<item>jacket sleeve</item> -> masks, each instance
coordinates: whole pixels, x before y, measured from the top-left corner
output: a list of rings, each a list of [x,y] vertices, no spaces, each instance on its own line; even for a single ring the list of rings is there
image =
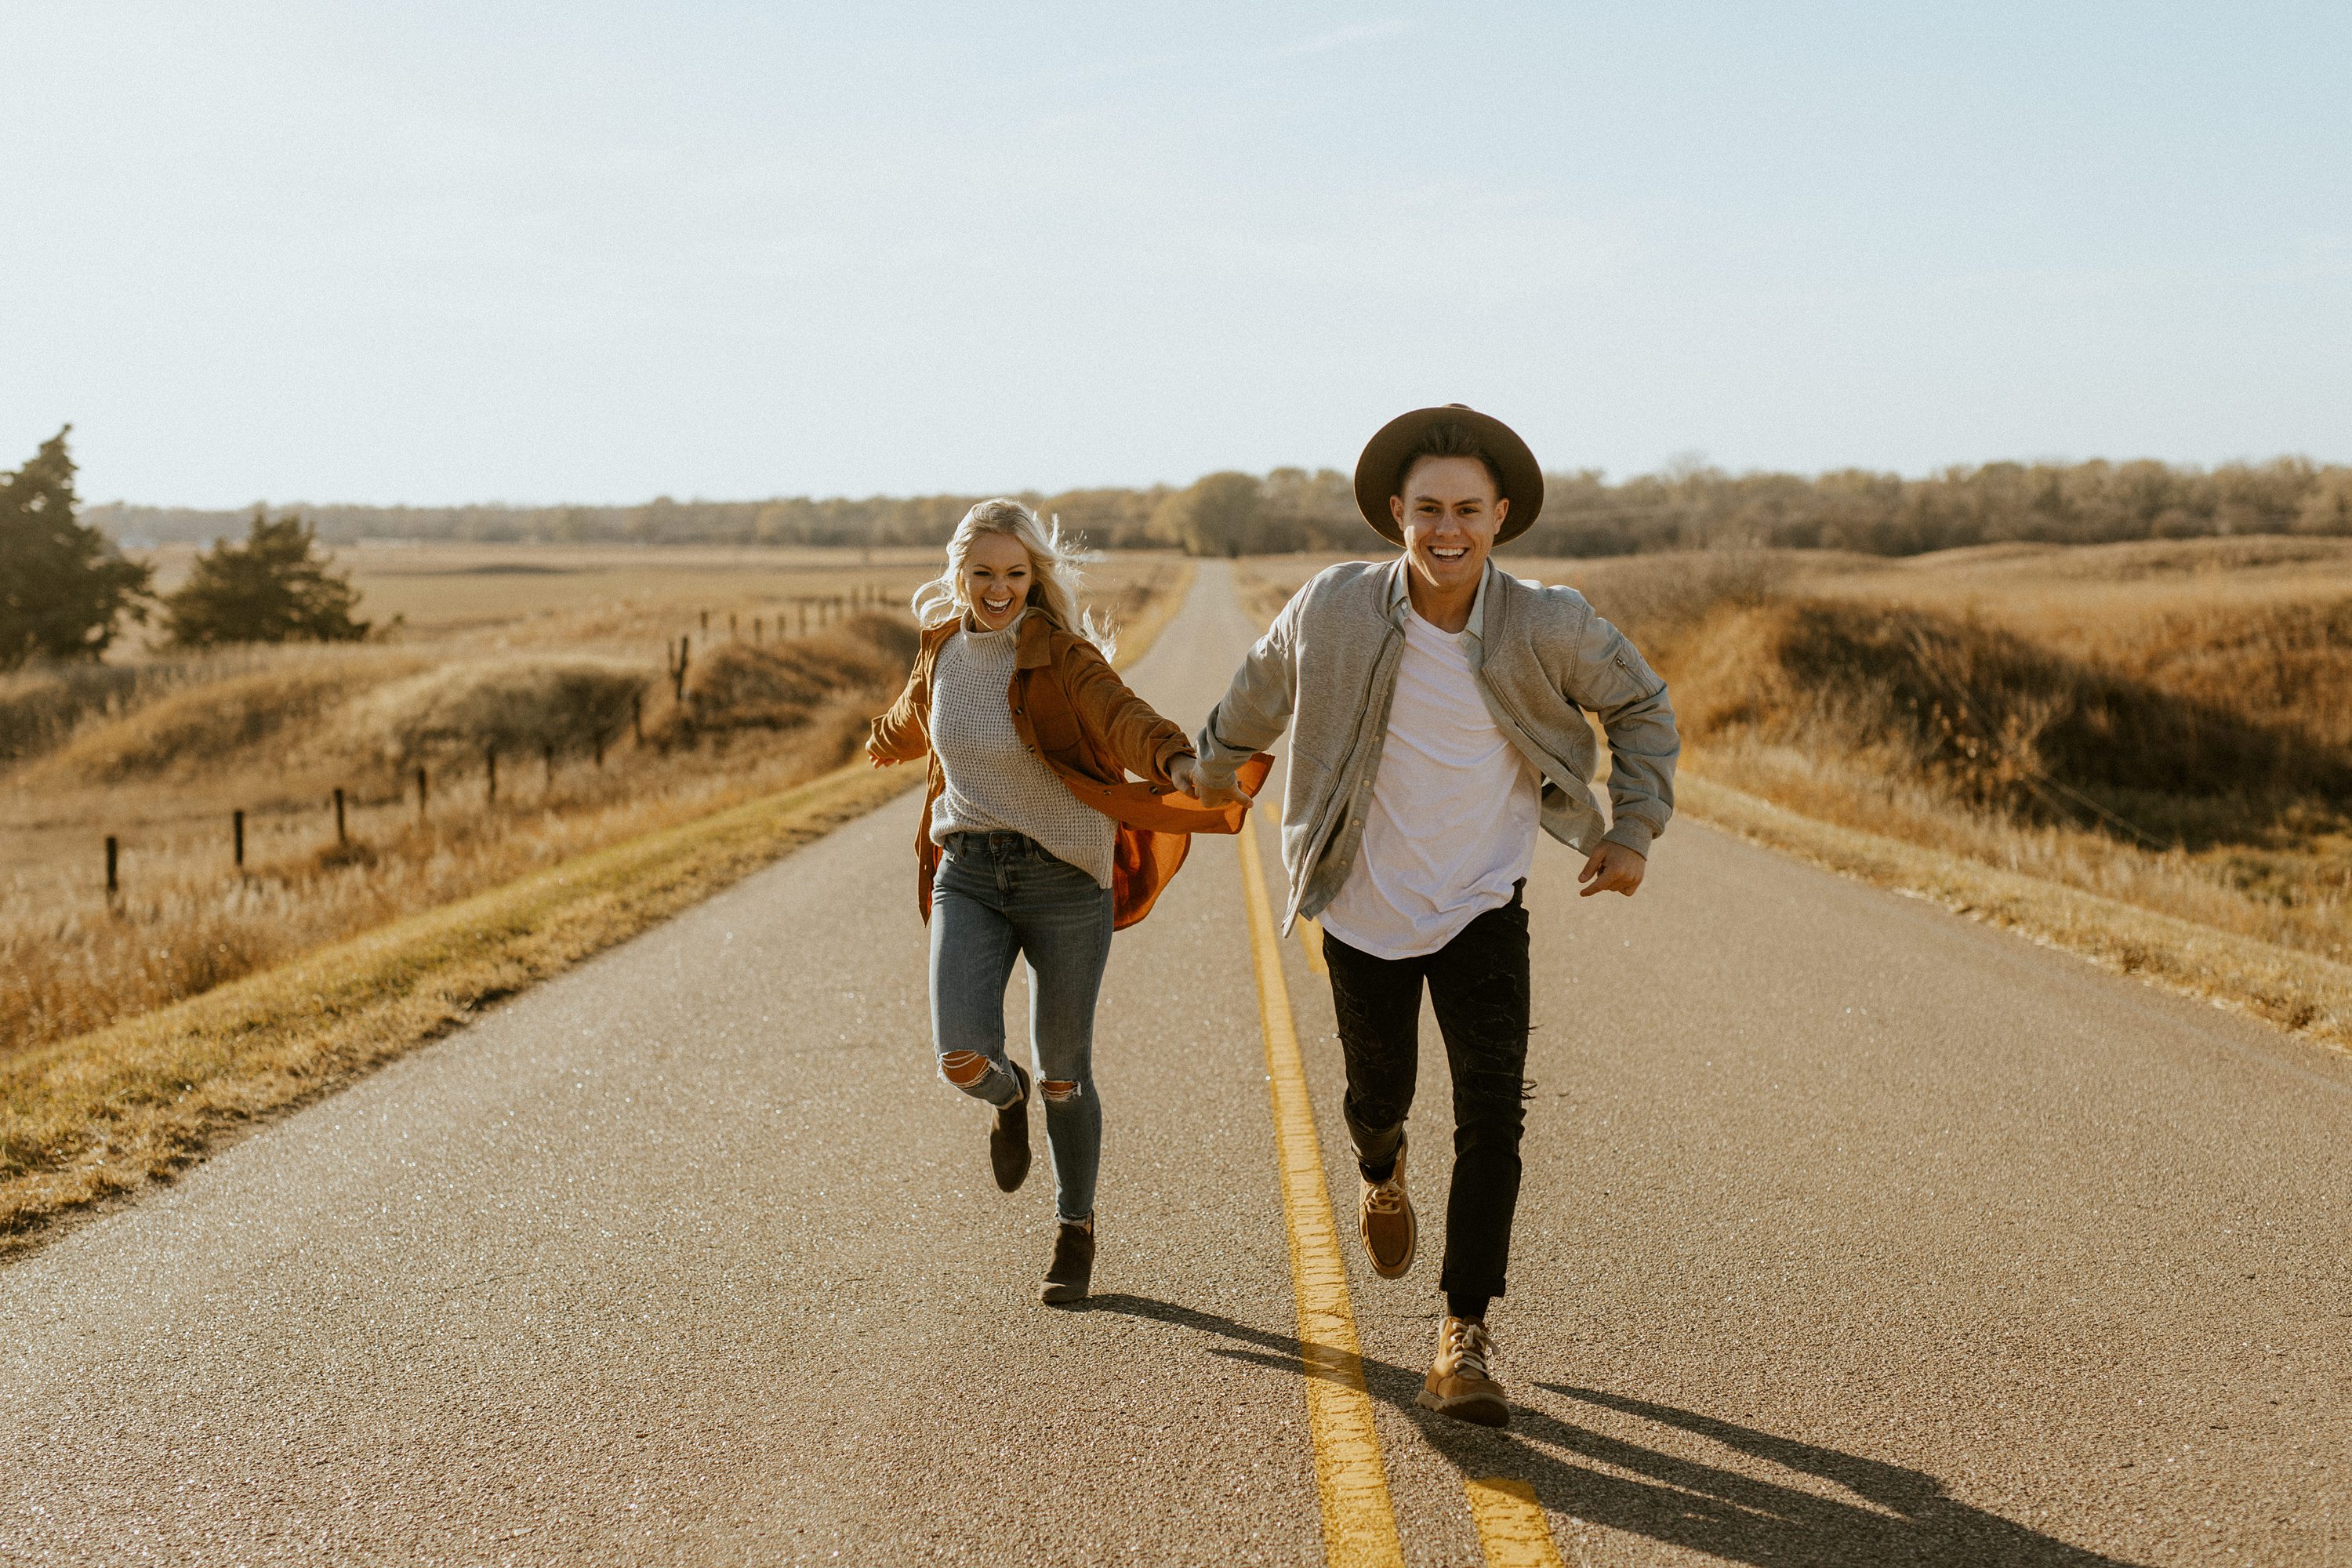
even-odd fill
[[[889,710],[870,722],[867,751],[877,763],[893,763],[909,761],[925,755],[929,752],[928,720],[930,703],[929,679],[931,661],[919,654],[905,688]]]
[[[1305,593],[1295,594],[1244,658],[1223,697],[1212,711],[1195,742],[1203,784],[1213,787],[1231,788],[1237,768],[1255,752],[1268,749],[1286,729],[1295,704],[1297,612]]]
[[[1612,759],[1610,784],[1612,825],[1606,838],[1645,856],[1673,813],[1675,772],[1679,752],[1679,735],[1666,686],[1622,632],[1597,614],[1590,614],[1578,643],[1567,697],[1600,719]]]
[[[1177,756],[1191,754],[1192,748],[1181,727],[1164,718],[1130,689],[1090,641],[1073,637],[1074,656],[1067,660],[1066,679],[1070,702],[1116,761],[1127,771],[1160,785],[1175,787],[1167,768]]]

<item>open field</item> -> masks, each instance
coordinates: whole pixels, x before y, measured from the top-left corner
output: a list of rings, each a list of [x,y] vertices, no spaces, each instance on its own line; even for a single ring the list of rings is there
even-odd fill
[[[2007,545],[1898,559],[1797,552],[1640,556],[1583,562],[1510,558],[1516,574],[1574,584],[1632,633],[1673,684],[1693,775],[1786,812],[2323,960],[2326,973],[2286,987],[2237,960],[2181,965],[2179,983],[2334,1037],[2352,1037],[2352,543],[2338,540],[2246,538],[2078,547]],[[1256,609],[1266,615],[1322,562],[1305,559],[1257,564]],[[2032,922],[2042,934],[2089,951],[2099,917],[2086,906]],[[2101,951],[2128,969],[2144,942],[2116,940]],[[1780,846],[1836,860],[1830,848]]]
[[[364,595],[359,614],[381,624],[400,617],[411,637],[489,647],[555,647],[638,651],[694,627],[708,611],[717,630],[732,613],[746,637],[755,615],[772,627],[794,622],[800,604],[866,590],[901,606],[917,585],[937,573],[941,554],[937,549],[690,546],[548,545],[366,542],[335,548],[331,553]],[[198,551],[192,545],[166,544],[152,551],[158,590],[168,592],[185,577]]]
[[[104,668],[20,672],[0,688],[0,1056],[83,1033],[572,857],[791,787],[842,763],[902,678],[913,642],[905,598],[937,566],[934,553],[438,547],[348,551],[364,616],[405,618],[394,640],[362,645],[133,655]],[[1132,625],[1182,570],[1166,558],[1130,555],[1101,564],[1094,597]],[[119,840],[120,896],[107,898],[103,845]],[[665,661],[680,637],[690,649],[682,689]],[[232,812],[245,812],[245,864],[235,864]],[[344,791],[344,838],[338,840],[332,799]]]

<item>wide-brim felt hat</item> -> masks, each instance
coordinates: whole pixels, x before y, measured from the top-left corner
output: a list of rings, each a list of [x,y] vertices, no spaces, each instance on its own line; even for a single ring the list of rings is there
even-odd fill
[[[1462,426],[1471,433],[1500,472],[1502,497],[1509,501],[1507,516],[1495,542],[1499,544],[1524,533],[1540,513],[1544,494],[1543,472],[1530,449],[1516,432],[1499,420],[1458,404],[1416,409],[1391,420],[1373,436],[1363,450],[1354,474],[1354,487],[1360,512],[1372,528],[1393,544],[1403,545],[1402,532],[1391,513],[1389,500],[1399,492],[1403,460],[1433,426],[1448,423]]]

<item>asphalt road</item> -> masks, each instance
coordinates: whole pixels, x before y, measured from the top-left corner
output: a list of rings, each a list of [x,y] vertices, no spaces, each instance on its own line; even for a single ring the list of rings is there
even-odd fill
[[[1115,943],[1097,1056],[1108,1127],[1096,1300],[1083,1311],[1035,1305],[1051,1218],[1044,1169],[1011,1198],[989,1182],[982,1113],[932,1076],[907,798],[328,1101],[260,1132],[163,1191],[0,1271],[0,1561],[53,1563],[1293,1563],[1323,1547],[1237,851],[1205,838],[1152,918]],[[1530,1482],[1567,1563],[2352,1563],[2352,1063],[1919,904],[1841,881],[1683,821],[1662,842],[1639,900],[1572,898],[1573,856],[1547,842],[1530,888],[1538,975],[1526,1183],[1510,1291],[1492,1315],[1517,1418],[1507,1434],[1458,1426],[1411,1408],[1433,1332],[1441,1161],[1416,1163],[1433,1243],[1408,1280],[1378,1281],[1357,1258],[1328,998],[1297,942],[1283,942],[1399,1537],[1413,1564],[1482,1563],[1464,1479],[1501,1475]],[[1213,563],[1136,679],[1171,716],[1197,722],[1252,633]],[[1444,1145],[1444,1074],[1430,1030],[1417,1144]]]

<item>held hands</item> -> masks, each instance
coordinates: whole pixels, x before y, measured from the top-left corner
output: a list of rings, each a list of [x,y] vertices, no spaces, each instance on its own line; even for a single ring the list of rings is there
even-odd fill
[[[1170,763],[1169,772],[1179,791],[1198,799],[1203,806],[1216,808],[1247,797],[1234,788],[1212,788],[1202,784],[1197,758],[1190,754],[1178,756]]]
[[[1620,844],[1605,840],[1592,852],[1577,878],[1581,884],[1580,898],[1604,892],[1615,892],[1630,897],[1636,891],[1643,881],[1646,868],[1645,857]]]

